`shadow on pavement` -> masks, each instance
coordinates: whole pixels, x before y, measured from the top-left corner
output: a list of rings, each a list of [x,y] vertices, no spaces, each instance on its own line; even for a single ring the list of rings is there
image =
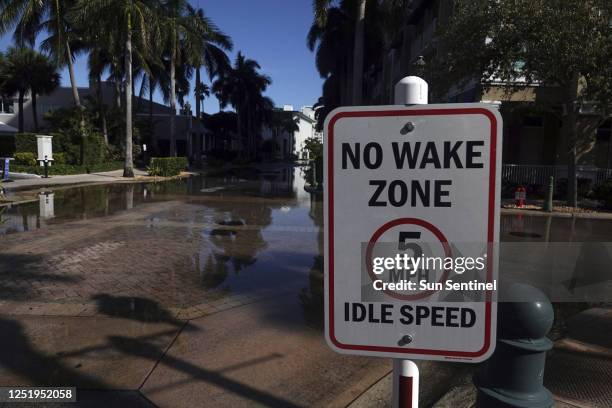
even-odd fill
[[[0,255],[0,299],[11,300],[19,300],[26,299],[30,300],[37,296],[35,289],[36,285],[40,286],[41,282],[48,283],[58,282],[63,283],[74,283],[80,281],[80,279],[60,274],[50,273],[50,271],[43,261],[43,257],[30,255],[22,255],[14,253],[6,253]]]
[[[96,303],[98,313],[111,317],[117,317],[124,318],[146,323],[167,323],[179,327],[185,326],[185,330],[196,330],[195,328],[184,321],[176,319],[172,313],[157,302],[153,300],[141,297],[119,296],[115,296],[107,294],[98,294],[91,297]]]
[[[207,382],[213,384],[237,395],[239,395],[256,403],[271,407],[283,407],[290,408],[299,406],[290,401],[283,399],[228,378],[221,374],[229,369],[217,371],[208,370],[176,357],[166,354],[159,363],[191,376],[194,380]],[[113,336],[109,340],[114,347],[127,353],[131,353],[141,357],[150,359],[156,361],[162,351],[157,347],[149,343],[134,339],[117,336]],[[228,368],[233,370],[238,368],[238,366]]]
[[[0,318],[0,331],[2,335],[0,341],[0,366],[20,376],[28,379],[31,383],[41,386],[77,385],[86,388],[105,388],[105,384],[89,376],[83,374],[65,365],[57,358],[38,352],[30,342],[24,332],[21,324],[13,320]],[[20,384],[2,384],[3,386]]]

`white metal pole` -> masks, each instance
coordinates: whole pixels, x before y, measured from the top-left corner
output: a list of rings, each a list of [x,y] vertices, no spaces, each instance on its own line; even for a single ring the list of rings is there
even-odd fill
[[[419,392],[419,369],[415,362],[410,360],[394,359],[393,364],[393,408],[418,408]],[[419,77],[413,76],[409,76],[402,79],[395,85],[394,94],[394,103],[397,105],[417,105],[428,104],[428,85],[426,81]]]
[[[410,360],[394,359],[393,364],[393,408],[418,408],[419,394],[419,369],[415,362]]]

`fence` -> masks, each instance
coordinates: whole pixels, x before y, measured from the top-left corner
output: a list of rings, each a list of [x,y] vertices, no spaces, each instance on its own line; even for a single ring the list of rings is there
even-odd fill
[[[503,182],[531,185],[547,185],[551,175],[557,180],[566,179],[568,174],[567,166],[528,165],[502,164],[502,178]],[[577,177],[591,180],[590,186],[595,187],[605,183],[607,179],[612,179],[612,169],[607,169],[588,166],[577,166]]]

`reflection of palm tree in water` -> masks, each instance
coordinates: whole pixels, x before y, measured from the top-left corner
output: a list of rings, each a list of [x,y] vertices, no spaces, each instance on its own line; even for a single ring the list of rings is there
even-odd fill
[[[201,276],[202,285],[207,288],[216,288],[226,280],[231,267],[234,273],[238,274],[257,262],[257,253],[266,248],[267,244],[263,238],[261,230],[270,224],[272,220],[272,210],[269,205],[262,203],[252,203],[248,208],[225,205],[214,205],[216,218],[226,217],[216,223],[221,226],[210,231],[209,238],[209,243],[206,250],[209,254],[199,256],[205,259]]]
[[[309,286],[300,291],[299,298],[302,305],[306,322],[318,328],[322,328],[324,319],[324,283],[323,279],[324,273],[323,240],[324,240],[323,221],[323,208],[322,195],[319,193],[311,193],[311,209],[309,213],[315,224],[319,229],[317,236],[318,247],[320,255],[314,257],[312,266],[309,273]]]

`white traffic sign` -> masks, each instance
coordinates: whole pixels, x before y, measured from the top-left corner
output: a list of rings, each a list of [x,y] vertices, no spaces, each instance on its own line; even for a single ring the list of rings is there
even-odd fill
[[[451,360],[478,362],[488,358],[495,348],[496,315],[495,293],[497,276],[497,247],[499,220],[502,120],[496,108],[485,104],[446,104],[442,105],[349,107],[336,109],[328,115],[324,128],[325,212],[325,329],[328,344],[338,352],[405,359]]]

